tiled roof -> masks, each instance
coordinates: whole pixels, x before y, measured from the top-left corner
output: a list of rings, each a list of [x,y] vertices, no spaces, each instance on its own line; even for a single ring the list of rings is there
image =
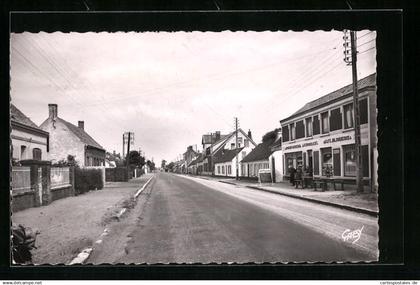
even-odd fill
[[[329,102],[337,99],[341,97],[349,94],[353,92],[353,88],[352,83],[346,86],[312,101],[305,104],[304,106],[287,118],[280,121],[287,120],[297,115],[305,112],[315,108]],[[359,80],[358,83],[358,89],[363,89],[363,88],[376,85],[376,73],[372,74]]]
[[[24,114],[15,106],[12,103],[10,106],[10,120],[27,126],[34,128],[38,130],[42,131],[39,127]]]
[[[234,150],[226,149],[221,149],[217,152],[215,153],[214,158],[214,163],[220,163],[232,161],[235,157],[243,148],[242,146],[242,148],[232,149]]]
[[[60,118],[58,118],[56,119],[66,125],[69,129],[71,131],[85,144],[100,149],[104,150],[104,148],[98,143],[88,134],[82,129]]]
[[[273,152],[271,148],[275,142],[275,139],[270,139],[266,141],[262,143],[261,143],[254,148],[241,162],[248,162],[264,160],[268,159],[269,157]]]

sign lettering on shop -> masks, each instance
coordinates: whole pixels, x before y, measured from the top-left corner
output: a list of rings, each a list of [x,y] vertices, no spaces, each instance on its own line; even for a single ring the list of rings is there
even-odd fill
[[[350,135],[345,135],[347,136],[343,136],[331,138],[326,139],[322,141],[322,144],[327,144],[344,141],[351,140],[352,140],[352,136]],[[312,142],[308,142],[301,144],[296,144],[287,146],[284,148],[285,150],[301,148],[310,146],[314,146],[318,145],[318,141],[310,141]]]

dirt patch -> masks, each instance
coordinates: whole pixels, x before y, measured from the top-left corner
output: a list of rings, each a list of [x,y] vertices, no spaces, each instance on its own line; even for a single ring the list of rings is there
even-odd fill
[[[27,209],[13,214],[12,219],[13,224],[23,224],[41,232],[37,237],[36,242],[37,249],[33,250],[33,260],[34,264],[65,264],[72,260],[77,254],[85,248],[91,246],[99,237],[102,233],[105,225],[113,221],[113,217],[120,211],[122,206],[125,205],[130,207],[132,203],[131,198],[136,192],[147,180],[151,176],[133,181],[113,185],[109,185],[101,191],[92,191],[79,196],[65,198],[55,201],[47,206]]]

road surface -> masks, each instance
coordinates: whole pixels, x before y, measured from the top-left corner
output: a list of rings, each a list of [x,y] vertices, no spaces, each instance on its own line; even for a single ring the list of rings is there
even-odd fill
[[[95,250],[87,262],[96,264],[103,263],[211,263],[234,262],[238,263],[257,262],[325,262],[368,261],[377,260],[378,227],[376,218],[288,197],[213,181],[167,173],[157,173],[155,177],[145,191],[139,197],[138,205],[129,212],[128,216],[110,229],[110,235]],[[362,228],[360,238],[354,243],[355,238],[344,241],[342,235],[344,231],[350,232]]]

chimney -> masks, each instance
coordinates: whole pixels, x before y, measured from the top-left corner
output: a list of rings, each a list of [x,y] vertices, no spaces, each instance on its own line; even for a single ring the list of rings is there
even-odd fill
[[[83,130],[84,130],[84,121],[78,121],[78,127]]]
[[[56,119],[57,118],[58,108],[57,104],[48,104],[49,110],[49,118],[54,119]]]
[[[251,140],[252,138],[252,134],[250,130],[250,128],[248,132],[248,136]]]
[[[220,131],[216,131],[215,134],[215,141],[216,141],[220,140],[221,136],[221,135]]]

